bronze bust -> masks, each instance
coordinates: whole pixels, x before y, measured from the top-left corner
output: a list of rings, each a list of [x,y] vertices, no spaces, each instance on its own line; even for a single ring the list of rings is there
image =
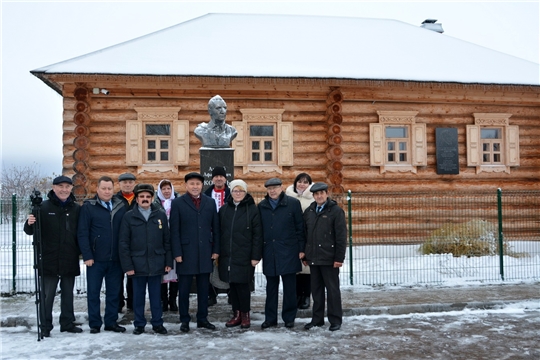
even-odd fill
[[[236,129],[232,126],[225,123],[227,108],[225,101],[218,94],[209,100],[208,109],[211,119],[209,123],[202,123],[197,126],[194,132],[196,137],[202,142],[203,147],[216,148],[229,148],[231,142],[237,135]]]

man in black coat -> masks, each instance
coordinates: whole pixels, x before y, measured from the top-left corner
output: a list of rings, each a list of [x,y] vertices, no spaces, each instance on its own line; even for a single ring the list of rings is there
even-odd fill
[[[332,200],[328,196],[328,186],[323,183],[316,183],[311,188],[315,201],[304,211],[304,216],[307,238],[304,264],[310,266],[311,274],[311,283],[313,302],[312,321],[303,327],[307,330],[324,325],[325,295],[326,290],[328,304],[327,315],[330,324],[329,331],[335,331],[340,329],[342,322],[342,307],[339,283],[339,269],[342,265],[345,258],[347,231],[344,211]]]
[[[163,325],[161,298],[161,279],[164,274],[172,269],[172,257],[167,216],[163,210],[153,204],[154,188],[149,184],[138,184],[134,189],[137,205],[125,214],[122,220],[119,243],[119,255],[123,270],[129,278],[133,279],[133,306],[135,317],[133,334],[140,335],[145,331],[146,319],[144,313],[146,288],[148,285],[148,292],[152,317],[151,324],[155,333],[166,334],[167,332]]]
[[[57,286],[60,280],[61,298],[61,312],[59,320],[61,332],[80,333],[82,329],[74,325],[75,318],[74,314],[73,293],[75,277],[80,275],[79,258],[80,251],[77,240],[77,226],[80,208],[71,192],[73,187],[71,179],[65,176],[58,176],[53,181],[53,188],[48,194],[48,199],[42,203],[40,209],[42,257],[42,269],[44,308],[40,308],[41,320],[41,329],[43,337],[49,337],[53,328],[52,319],[52,312]],[[36,221],[35,215],[29,215],[24,227],[25,234],[34,235],[34,226],[32,226]]]
[[[203,193],[206,195],[214,199],[216,203],[216,209],[219,210],[224,204],[226,200],[230,194],[230,189],[227,183],[227,174],[225,168],[219,166],[215,166],[212,171],[212,185]],[[217,302],[217,294],[220,291],[211,284],[210,283],[209,290],[209,294],[208,305],[211,306],[215,305]]]
[[[179,295],[180,331],[189,332],[189,323],[191,318],[189,312],[189,294],[194,275],[196,279],[198,307],[197,314],[197,327],[214,330],[215,326],[208,321],[208,298],[209,278],[213,268],[212,260],[217,259],[219,255],[220,225],[215,203],[212,199],[202,193],[204,177],[200,173],[193,172],[185,175],[186,193],[172,201],[169,222],[170,226],[173,255],[176,261],[176,268],[179,286]]]
[[[136,182],[136,178],[134,174],[130,173],[124,173],[119,176],[118,180],[120,188],[119,192],[114,195],[123,202],[127,212],[132,209],[133,209],[136,204],[134,190]],[[120,279],[120,288],[118,312],[121,313],[124,305],[131,310],[133,309],[133,288],[132,279],[128,276],[126,283],[125,289],[126,296],[124,296],[124,276],[123,273]]]
[[[301,272],[301,260],[304,256],[305,239],[301,205],[299,200],[286,195],[282,188],[282,181],[277,178],[270,178],[265,184],[268,194],[258,205],[263,231],[263,272],[267,279],[265,311],[265,321],[261,324],[262,329],[277,326],[278,295],[280,276],[283,282],[283,299],[282,318],[287,328],[293,328],[297,312],[296,281],[296,273]]]

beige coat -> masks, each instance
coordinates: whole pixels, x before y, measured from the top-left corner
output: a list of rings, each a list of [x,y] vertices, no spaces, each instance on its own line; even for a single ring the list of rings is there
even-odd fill
[[[299,200],[301,204],[302,211],[305,211],[310,205],[314,201],[315,201],[312,193],[310,190],[313,184],[312,182],[308,187],[303,193],[304,194],[299,194],[294,191],[294,184],[287,187],[286,192],[285,190],[286,195],[293,197]],[[305,266],[302,262],[302,271],[298,274],[310,274],[309,266]]]

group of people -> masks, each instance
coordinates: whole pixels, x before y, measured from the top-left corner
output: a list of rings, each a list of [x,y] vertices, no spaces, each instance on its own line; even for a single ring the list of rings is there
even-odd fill
[[[235,179],[227,186],[226,171],[220,166],[212,170],[213,185],[203,194],[204,176],[194,171],[185,175],[185,192],[182,196],[175,192],[171,180],[159,181],[156,192],[152,184],[137,183],[134,174],[126,173],[119,176],[120,193],[114,194],[114,180],[104,175],[97,182],[96,196],[79,206],[72,194],[72,180],[64,175],[55,178],[47,200],[40,206],[41,235],[43,250],[42,269],[44,303],[41,312],[41,334],[47,338],[53,329],[52,310],[57,287],[60,280],[61,299],[60,332],[81,333],[82,329],[76,325],[73,308],[74,277],[80,275],[79,254],[86,265],[88,317],[91,334],[98,334],[104,324],[104,331],[125,332],[126,328],[118,324],[118,313],[124,305],[134,311],[134,335],[144,334],[147,321],[144,314],[146,293],[150,303],[152,329],[157,334],[167,334],[163,323],[163,310],[179,311],[181,332],[190,332],[189,296],[194,279],[196,284],[197,302],[196,324],[198,328],[216,329],[208,319],[208,306],[215,302],[215,291],[210,282],[210,275],[216,265],[220,280],[229,283],[228,295],[233,314],[226,327],[250,328],[251,294],[255,268],[262,259],[262,269],[267,281],[266,290],[265,317],[261,327],[265,329],[278,326],[278,291],[281,279],[283,287],[283,301],[281,317],[288,329],[294,327],[298,308],[307,309],[313,296],[313,316],[305,329],[324,325],[325,291],[328,303],[327,314],[331,331],[339,330],[342,322],[341,296],[339,286],[339,270],[345,258],[346,240],[345,212],[328,195],[328,186],[323,183],[314,183],[307,173],[299,174],[292,185],[284,192],[280,178],[271,178],[264,184],[268,194],[258,205],[249,193],[246,181]],[[36,217],[29,214],[24,231],[32,236]],[[104,318],[100,311],[100,295],[104,279],[106,289]],[[124,292],[124,275],[128,278]]]

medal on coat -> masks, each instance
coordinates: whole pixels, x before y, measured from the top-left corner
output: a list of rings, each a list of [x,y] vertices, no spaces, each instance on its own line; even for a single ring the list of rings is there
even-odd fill
[[[161,219],[158,219],[159,229],[162,229],[162,223]]]

